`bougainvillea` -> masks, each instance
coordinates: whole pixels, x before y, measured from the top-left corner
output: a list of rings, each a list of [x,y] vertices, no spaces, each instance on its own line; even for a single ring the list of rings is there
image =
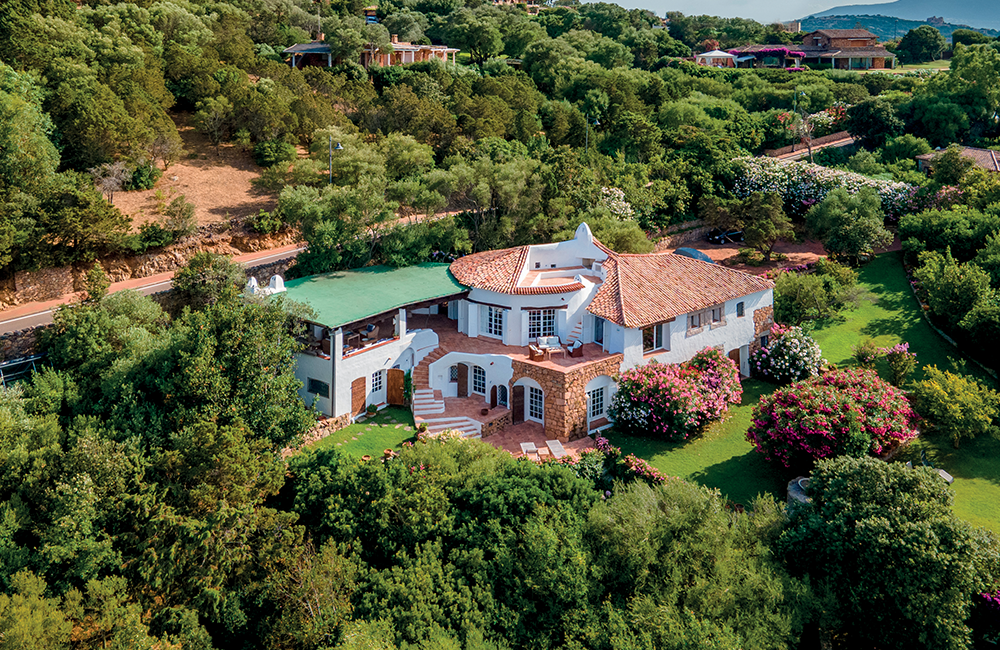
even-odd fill
[[[742,394],[738,368],[733,361],[717,350],[707,349],[695,355],[690,361],[680,364],[649,364],[621,373],[618,391],[611,402],[610,412],[618,430],[630,434],[662,437],[672,440],[682,440],[695,433],[711,420],[720,418],[727,410],[729,404],[739,404]]]
[[[847,369],[829,373],[785,387],[763,397],[753,413],[751,425],[746,434],[748,439],[767,460],[798,471],[809,469],[816,460],[843,455],[858,457],[868,454],[881,455],[892,447],[915,437],[916,433],[912,426],[916,416],[902,392],[879,378],[874,371],[862,369]]]
[[[786,327],[776,323],[770,330],[768,346],[761,347],[751,353],[749,363],[752,376],[774,383],[789,383],[819,374],[824,363],[819,345],[800,327]]]
[[[813,205],[821,201],[829,191],[842,186],[853,195],[865,187],[873,188],[879,195],[883,209],[889,219],[896,219],[907,210],[916,189],[906,183],[878,180],[855,173],[821,166],[802,161],[784,161],[765,157],[761,158],[738,158],[733,161],[736,174],[735,193],[742,198],[757,192],[776,192],[783,198],[786,211],[793,215],[802,215]]]

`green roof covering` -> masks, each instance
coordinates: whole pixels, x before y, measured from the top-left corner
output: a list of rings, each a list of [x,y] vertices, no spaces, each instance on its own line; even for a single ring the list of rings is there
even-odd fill
[[[467,289],[453,278],[448,264],[423,263],[418,265],[400,268],[377,266],[347,271],[334,272],[306,277],[286,282],[286,297],[310,305],[316,313],[315,322],[328,327],[338,327],[412,304],[461,293]]]

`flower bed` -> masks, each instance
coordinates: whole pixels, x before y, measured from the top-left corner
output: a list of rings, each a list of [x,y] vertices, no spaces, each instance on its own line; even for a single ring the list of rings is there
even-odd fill
[[[687,362],[680,364],[661,364],[653,363],[624,372],[620,377],[618,391],[612,400],[610,414],[618,430],[628,434],[661,437],[673,440],[683,440],[694,434],[710,421],[721,417],[728,409],[729,404],[739,404],[742,394],[738,368],[733,361],[717,350],[707,349],[700,352]]]
[[[774,192],[783,197],[787,212],[801,216],[813,205],[823,200],[829,191],[842,187],[853,195],[866,187],[874,189],[879,195],[885,215],[891,219],[897,219],[907,211],[916,190],[908,184],[874,179],[856,173],[824,167],[803,161],[784,161],[771,158],[754,158],[744,157],[733,160],[737,176],[733,190],[741,199],[757,192]]]
[[[746,434],[748,439],[767,460],[788,468],[804,470],[820,459],[842,455],[861,456],[866,454],[880,455],[917,435],[911,424],[917,418],[902,392],[880,379],[874,371],[862,369],[850,369],[831,372],[784,388],[762,398],[753,413],[752,423]]]

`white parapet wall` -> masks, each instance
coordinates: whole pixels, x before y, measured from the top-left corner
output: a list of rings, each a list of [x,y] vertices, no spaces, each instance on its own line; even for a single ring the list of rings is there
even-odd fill
[[[486,374],[486,397],[490,394],[491,387],[495,385],[508,386],[513,376],[513,371],[511,358],[505,355],[487,354],[475,354],[460,352],[450,352],[429,365],[429,381],[431,389],[440,390],[444,397],[457,397],[457,382],[450,381],[449,368],[459,363],[464,363],[470,366],[469,389],[471,394],[473,386],[473,377],[471,367],[476,366],[483,368]]]

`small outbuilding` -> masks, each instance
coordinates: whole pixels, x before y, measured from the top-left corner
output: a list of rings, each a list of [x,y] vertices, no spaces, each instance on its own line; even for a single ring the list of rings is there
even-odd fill
[[[702,65],[714,67],[732,68],[736,68],[736,56],[732,54],[718,50],[714,50],[705,53],[697,54],[695,58],[698,65]]]

